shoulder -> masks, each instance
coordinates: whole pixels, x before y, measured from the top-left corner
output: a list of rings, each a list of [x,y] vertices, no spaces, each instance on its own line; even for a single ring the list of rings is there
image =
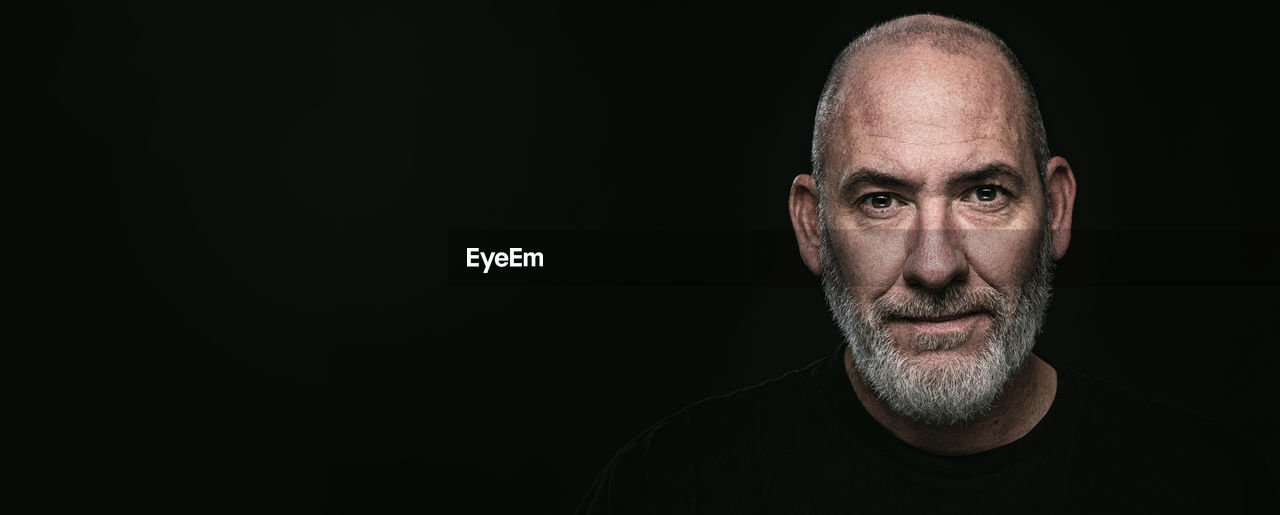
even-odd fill
[[[820,373],[826,358],[753,386],[699,401],[652,425],[621,447],[599,475],[580,508],[581,513],[642,513],[659,506],[661,512],[680,512],[682,507],[692,510],[704,504],[719,491],[740,493],[751,489],[732,483],[738,478],[745,478],[791,454],[790,447],[803,436],[801,432],[822,408]],[[718,500],[720,504],[746,501],[741,497]]]
[[[1157,446],[1163,451],[1189,451],[1199,446],[1238,444],[1245,442],[1242,436],[1216,420],[1199,413],[1153,398],[1107,380],[1066,367],[1056,366],[1061,377],[1060,384],[1068,384],[1081,408],[1081,419],[1085,429],[1099,431],[1112,436],[1102,442],[1114,441],[1139,448]]]
[[[1086,469],[1105,467],[1107,471],[1099,475],[1081,474],[1085,477],[1126,478],[1114,484],[1126,484],[1127,488],[1173,499],[1196,499],[1209,505],[1222,507],[1221,503],[1241,502],[1246,506],[1270,503],[1267,499],[1271,473],[1257,448],[1244,436],[1226,425],[1202,414],[1152,398],[1102,379],[1067,368],[1055,366],[1064,380],[1069,381],[1075,392],[1080,414],[1075,432],[1080,466]]]
[[[704,445],[714,442],[727,443],[761,437],[773,430],[779,420],[798,421],[809,415],[825,401],[821,396],[821,370],[828,359],[824,358],[802,368],[790,371],[780,376],[755,385],[699,401],[652,425],[635,438],[634,443],[643,450],[654,451],[669,445],[679,446],[684,443],[698,443]]]

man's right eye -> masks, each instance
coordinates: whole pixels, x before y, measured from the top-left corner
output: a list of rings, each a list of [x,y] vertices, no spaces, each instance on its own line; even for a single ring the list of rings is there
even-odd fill
[[[864,203],[870,207],[876,209],[886,209],[893,206],[894,199],[890,194],[884,193],[873,193],[864,198]]]

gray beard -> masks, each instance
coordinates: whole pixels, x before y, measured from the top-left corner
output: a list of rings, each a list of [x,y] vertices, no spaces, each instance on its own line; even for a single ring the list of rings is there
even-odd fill
[[[848,344],[853,362],[865,383],[894,411],[923,423],[938,425],[960,424],[973,420],[991,408],[1009,382],[1027,362],[1050,300],[1053,271],[1052,235],[1047,223],[1043,225],[1036,259],[1018,291],[1016,302],[1010,302],[1007,296],[993,289],[966,291],[960,287],[950,288],[936,294],[928,293],[878,298],[864,309],[849,289],[832,246],[825,222],[821,228],[822,283],[829,307]],[[941,364],[925,365],[903,355],[888,329],[886,321],[890,315],[917,317],[950,315],[974,310],[986,311],[992,319],[988,335],[976,356],[958,358]],[[942,350],[960,346],[970,335],[966,334],[916,335],[907,344],[918,351]]]

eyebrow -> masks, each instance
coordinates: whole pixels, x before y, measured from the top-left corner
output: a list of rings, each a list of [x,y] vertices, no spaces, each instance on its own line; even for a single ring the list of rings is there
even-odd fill
[[[981,182],[997,178],[1009,181],[1016,188],[1021,188],[1025,185],[1025,181],[1021,175],[1012,167],[1004,163],[998,162],[993,162],[975,170],[961,173],[948,180],[948,185]]]
[[[863,168],[847,177],[845,179],[840,186],[840,190],[847,192],[854,190],[856,187],[864,185],[887,188],[904,188],[917,185],[917,183],[886,173],[871,169]]]
[[[841,193],[850,193],[859,186],[865,185],[893,189],[916,188],[920,186],[919,182],[910,180],[874,169],[863,168],[844,178],[839,188]],[[959,184],[969,184],[998,178],[1009,181],[1015,189],[1020,189],[1025,185],[1025,181],[1013,167],[1001,162],[993,162],[969,171],[961,172],[953,175],[946,181],[949,187]]]

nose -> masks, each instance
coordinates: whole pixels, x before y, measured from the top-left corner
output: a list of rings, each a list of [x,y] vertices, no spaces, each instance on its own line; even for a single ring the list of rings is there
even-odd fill
[[[969,274],[969,265],[961,244],[961,232],[948,226],[946,213],[935,213],[920,218],[918,228],[912,230],[912,234],[908,237],[910,248],[903,270],[903,278],[909,286],[931,290],[941,290],[953,284],[964,282]]]

